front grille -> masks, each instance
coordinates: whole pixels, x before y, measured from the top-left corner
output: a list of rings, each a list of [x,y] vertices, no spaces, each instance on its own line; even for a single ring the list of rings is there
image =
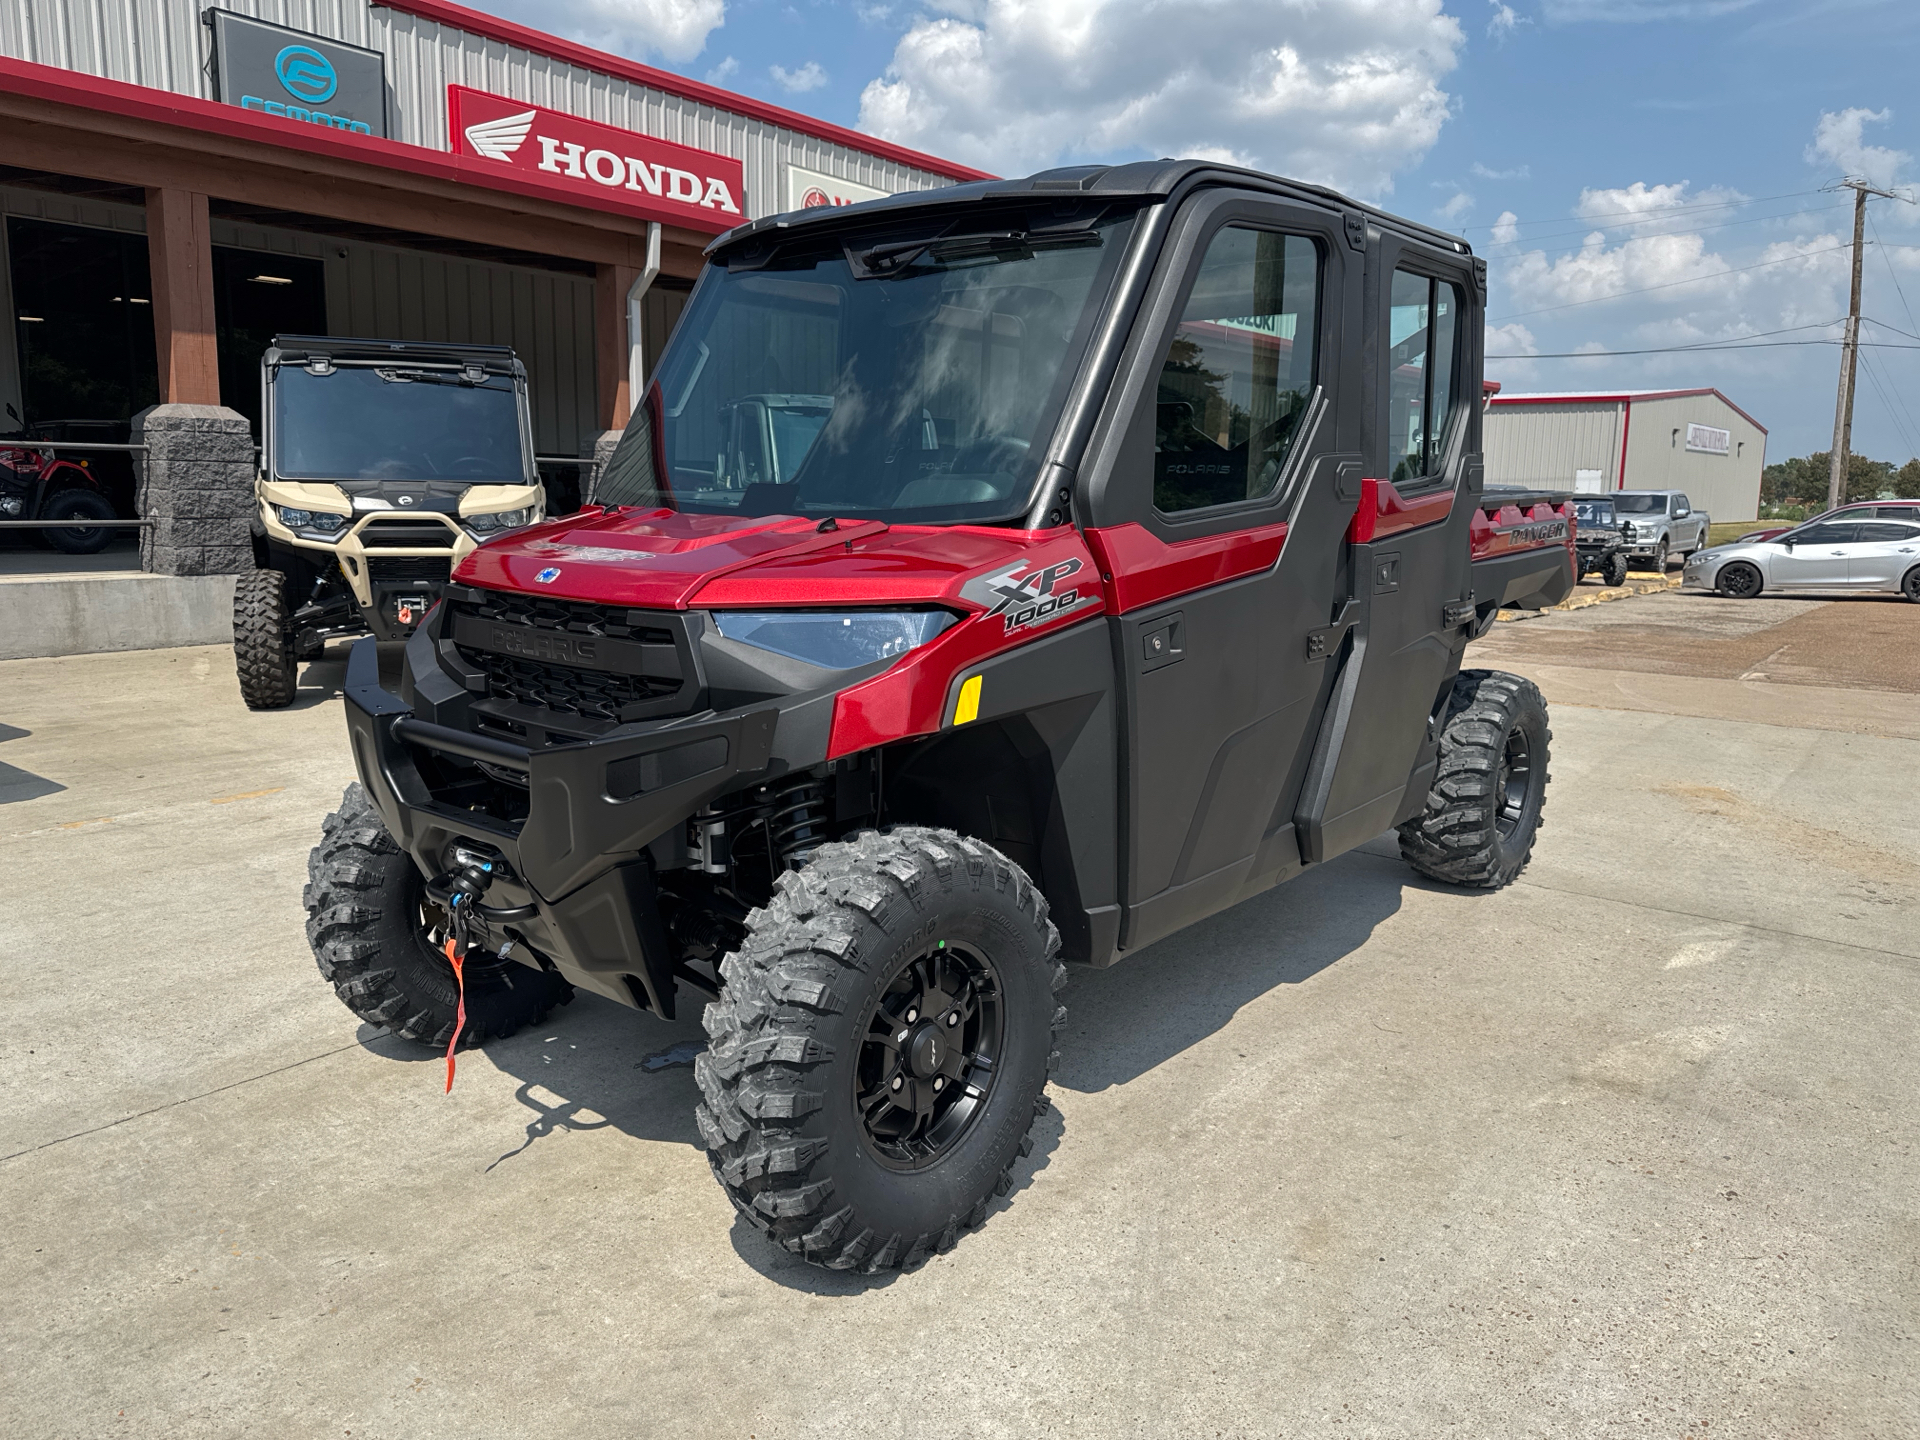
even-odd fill
[[[675,619],[656,612],[454,585],[446,591],[450,612],[448,633],[455,637],[459,657],[484,677],[488,701],[499,702],[498,715],[518,723],[548,723],[541,715],[529,715],[516,707],[526,707],[554,718],[613,724],[676,713],[691,708],[691,696]]]
[[[640,706],[677,694],[680,682],[589,670],[509,657],[460,646],[462,656],[485,673],[490,698],[591,720],[620,722],[627,707]]]
[[[370,581],[375,584],[418,584],[445,585],[450,578],[451,559],[431,557],[369,557],[367,562]]]
[[[455,542],[456,536],[448,526],[437,520],[423,518],[402,520],[379,519],[369,522],[359,532],[360,543],[367,548],[450,548]]]

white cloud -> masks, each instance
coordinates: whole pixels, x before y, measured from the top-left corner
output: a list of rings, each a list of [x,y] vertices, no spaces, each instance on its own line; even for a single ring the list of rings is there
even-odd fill
[[[729,55],[707,71],[704,78],[708,84],[721,85],[738,72],[740,65],[736,57]]]
[[[1493,227],[1493,241],[1496,246],[1505,246],[1514,244],[1518,238],[1518,218],[1515,212],[1509,210],[1501,212]]]
[[[862,94],[860,126],[878,135],[1009,174],[1078,159],[1176,155],[1235,161],[1376,196],[1391,191],[1393,174],[1418,160],[1434,142],[1451,104],[1439,82],[1456,64],[1464,36],[1438,0],[1209,0],[1175,16],[1165,4],[1139,0],[943,0],[940,16],[922,18],[899,40],[886,76],[872,81]]]
[[[826,70],[816,61],[809,61],[805,64],[792,70],[779,65],[769,66],[769,72],[774,81],[790,93],[803,93],[824,87],[829,79]]]
[[[672,61],[689,61],[702,51],[710,34],[725,22],[725,0],[464,0],[476,8],[595,47],[635,56],[653,53]]]
[[[1523,324],[1514,322],[1502,325],[1487,325],[1485,329],[1485,352],[1490,356],[1529,355],[1538,354],[1538,346],[1532,331]]]
[[[1456,190],[1454,194],[1436,210],[1438,217],[1444,221],[1451,222],[1470,210],[1474,202],[1473,196],[1463,190]]]
[[[1494,14],[1487,27],[1487,34],[1497,42],[1504,42],[1518,27],[1532,23],[1529,18],[1520,16],[1512,7],[1501,0],[1490,0]]]
[[[1816,125],[1814,140],[1806,150],[1808,164],[1832,164],[1850,177],[1863,177],[1880,187],[1890,187],[1898,183],[1901,170],[1913,159],[1907,152],[1867,144],[1864,137],[1865,123],[1883,124],[1891,119],[1891,110],[1872,111],[1856,107],[1837,112],[1823,112]]]
[[[1478,177],[1496,181],[1527,180],[1531,178],[1530,165],[1523,164],[1506,170],[1495,170],[1476,160],[1470,167],[1471,173]]]

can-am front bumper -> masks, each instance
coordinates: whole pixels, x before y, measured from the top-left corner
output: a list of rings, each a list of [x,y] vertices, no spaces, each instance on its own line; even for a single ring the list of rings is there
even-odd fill
[[[631,726],[615,737],[533,748],[419,719],[405,701],[381,687],[373,638],[354,642],[343,689],[350,742],[359,776],[391,833],[429,880],[453,868],[456,849],[497,857],[494,881],[474,911],[491,946],[513,942],[512,957],[550,964],[578,987],[673,1017],[675,956],[658,912],[651,845],[678,842],[677,829],[708,802],[756,779],[824,758],[824,728],[793,712],[819,706],[818,695]],[[454,799],[489,771],[525,778],[527,814],[516,820]],[[783,714],[791,721],[784,738],[805,745],[814,730],[821,732],[820,756],[774,755]]]

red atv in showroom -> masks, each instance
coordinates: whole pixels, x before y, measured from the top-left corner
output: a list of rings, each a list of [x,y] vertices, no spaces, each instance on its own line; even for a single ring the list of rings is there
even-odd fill
[[[1479,408],[1485,268],[1460,241],[1313,187],[1197,161],[1060,170],[770,218],[724,235],[587,510],[479,546],[410,641],[399,695],[381,689],[371,641],[350,655],[345,707],[359,776],[313,854],[306,906],[319,967],[357,1016],[437,1047],[511,1034],[580,989],[669,1018],[686,988],[708,997],[697,1121],[717,1177],[745,1218],[787,1249],[825,1266],[885,1271],[948,1249],[1010,1189],[1054,1063],[1067,961],[1102,967],[1394,828],[1420,873],[1467,887],[1504,886],[1529,859],[1547,786],[1548,715],[1528,681],[1459,665],[1500,606],[1552,604],[1574,585],[1572,512],[1563,496],[1483,492]]]
[[[84,523],[115,520],[116,508],[87,463],[58,458],[51,442],[40,440],[29,430],[0,434],[0,521],[75,521],[74,525],[29,532],[41,535],[52,547],[66,554],[91,554],[103,550],[117,532],[112,526]],[[9,417],[19,420],[11,405],[7,406]]]

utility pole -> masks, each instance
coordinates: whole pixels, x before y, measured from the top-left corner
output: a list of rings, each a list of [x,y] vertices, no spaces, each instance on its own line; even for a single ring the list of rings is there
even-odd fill
[[[1843,502],[1850,457],[1850,442],[1862,296],[1863,247],[1867,200],[1871,196],[1906,199],[1892,191],[1875,187],[1863,179],[1847,179],[1834,188],[1849,188],[1855,192],[1850,304],[1844,332],[1842,360],[1838,388],[1834,434],[1830,457],[1828,510],[1836,508]]]

